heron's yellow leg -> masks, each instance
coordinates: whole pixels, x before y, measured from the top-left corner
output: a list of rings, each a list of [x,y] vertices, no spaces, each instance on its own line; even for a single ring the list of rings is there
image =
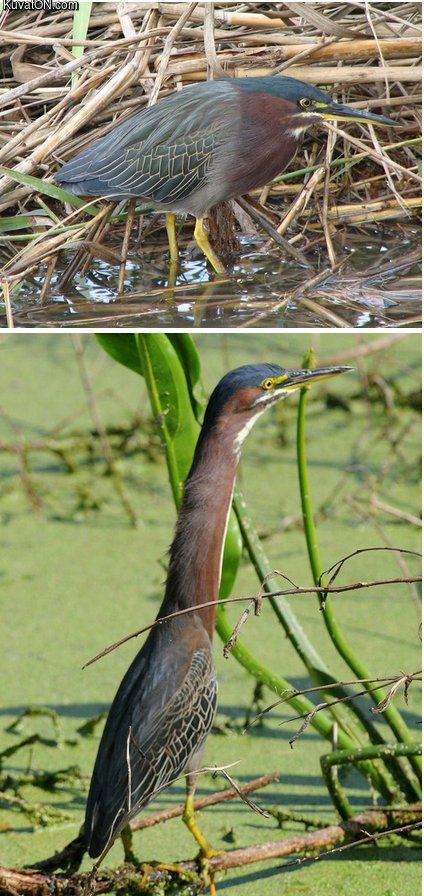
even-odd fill
[[[226,273],[226,270],[211,246],[204,226],[203,219],[196,218],[196,223],[194,233],[194,237],[199,247],[217,273]]]
[[[201,854],[203,861],[203,873],[205,881],[209,886],[209,890],[210,896],[216,896],[216,891],[213,876],[208,870],[206,861],[216,855],[219,855],[219,851],[214,850],[202,833],[197,823],[194,807],[194,795],[191,791],[190,784],[188,784],[187,789],[185,805],[182,818],[187,827],[199,845]]]
[[[202,833],[197,823],[194,807],[194,795],[187,792],[184,810],[182,818],[191,833],[199,845],[202,855],[207,859],[209,859],[221,853],[213,849]]]
[[[178,265],[176,261],[171,261],[169,268],[168,285],[168,290],[173,292],[176,286],[178,270]]]
[[[133,847],[132,832],[129,824],[122,829],[121,834],[121,839],[124,850],[124,858],[126,863],[133,864],[137,866],[139,862],[133,851]]]
[[[178,246],[176,234],[176,218],[175,214],[167,213],[165,219],[169,248],[171,265],[176,265],[179,259]]]

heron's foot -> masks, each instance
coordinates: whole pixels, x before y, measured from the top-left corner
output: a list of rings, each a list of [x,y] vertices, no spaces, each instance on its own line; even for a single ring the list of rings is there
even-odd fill
[[[214,877],[209,867],[209,860],[215,856],[220,854],[220,850],[215,850],[204,836],[197,823],[194,807],[194,797],[190,794],[186,799],[185,808],[182,817],[184,822],[200,847],[199,862],[202,876],[205,886],[209,887],[210,896],[216,896],[216,890],[214,882]]]
[[[209,241],[208,235],[204,226],[203,219],[198,218],[195,225],[194,236],[197,244],[210,263],[217,274],[227,275],[227,273],[224,266],[214,251]]]
[[[200,870],[201,876],[205,889],[209,889],[210,896],[216,896],[216,889],[214,880],[215,876],[211,871],[209,865],[209,859],[204,856],[200,857]],[[218,854],[215,850],[212,855],[216,855]],[[212,859],[212,856],[208,857]]]
[[[198,825],[194,808],[194,800],[192,795],[187,796],[184,811],[182,817],[183,821],[198,844],[200,848],[200,856],[206,860],[211,858],[218,853],[212,847],[203,834]]]
[[[182,876],[187,876],[187,868],[184,868],[181,864],[173,863],[156,862],[151,866],[156,869],[162,871],[167,871],[171,872],[176,873]]]
[[[172,882],[173,886],[183,887],[183,884],[198,883],[198,874],[183,864],[156,861],[152,861],[147,865],[143,865],[140,869],[143,873],[141,884],[140,892],[144,892],[143,886],[150,891],[150,887],[155,884],[155,881],[160,882],[160,878],[155,873],[163,873],[167,874],[167,880],[169,880],[169,875],[173,875]],[[167,893],[168,891],[166,884],[164,884]]]

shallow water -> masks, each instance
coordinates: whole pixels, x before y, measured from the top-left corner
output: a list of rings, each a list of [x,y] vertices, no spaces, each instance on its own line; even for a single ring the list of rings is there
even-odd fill
[[[190,244],[182,250],[179,272],[174,291],[168,288],[168,257],[165,243],[149,246],[142,251],[133,245],[127,262],[124,293],[117,297],[118,266],[94,259],[87,275],[78,274],[65,290],[60,290],[59,277],[73,256],[61,256],[59,269],[45,301],[39,304],[45,270],[25,283],[14,300],[14,316],[16,325],[27,327],[150,327],[154,328],[233,327],[237,328],[262,327],[374,327],[415,326],[419,324],[421,311],[421,295],[417,252],[418,230],[408,226],[408,230],[398,227],[344,231],[336,239],[337,258],[345,261],[337,273],[331,273],[318,284],[306,284],[329,267],[326,249],[311,249],[306,255],[311,267],[302,266],[285,256],[265,239],[242,237],[236,263],[229,263],[229,279],[219,279]]]

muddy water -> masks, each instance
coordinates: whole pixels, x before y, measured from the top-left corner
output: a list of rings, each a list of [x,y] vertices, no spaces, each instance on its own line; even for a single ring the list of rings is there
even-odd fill
[[[407,231],[400,227],[343,231],[343,240],[335,243],[338,258],[343,262],[341,268],[316,283],[317,275],[325,273],[329,266],[326,248],[312,249],[306,255],[311,267],[302,267],[262,239],[242,237],[237,258],[229,261],[229,279],[218,279],[190,243],[181,251],[181,262],[174,290],[169,288],[167,247],[163,241],[140,249],[133,245],[127,262],[124,293],[117,297],[118,267],[93,258],[88,274],[78,274],[66,289],[60,289],[60,276],[73,256],[61,256],[57,274],[43,303],[40,299],[45,269],[26,282],[14,299],[14,316],[17,325],[28,327],[152,327],[156,328],[229,327],[241,328],[258,327],[407,327],[419,324],[421,309],[421,294],[416,246],[419,238],[418,230],[409,224]]]

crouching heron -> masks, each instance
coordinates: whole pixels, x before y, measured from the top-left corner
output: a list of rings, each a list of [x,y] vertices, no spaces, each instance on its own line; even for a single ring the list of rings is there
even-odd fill
[[[344,120],[396,127],[392,119],[334,102],[324,91],[291,77],[267,76],[216,80],[194,85],[175,92],[111,129],[109,133],[67,162],[55,176],[56,181],[68,191],[78,196],[101,196],[117,201],[140,198],[165,213],[171,264],[176,265],[178,258],[175,217],[179,213],[188,213],[196,218],[194,234],[197,243],[216,272],[223,274],[226,270],[210,244],[203,220],[213,206],[263,186],[284,170],[295,155],[304,132],[314,124],[323,120]]]

